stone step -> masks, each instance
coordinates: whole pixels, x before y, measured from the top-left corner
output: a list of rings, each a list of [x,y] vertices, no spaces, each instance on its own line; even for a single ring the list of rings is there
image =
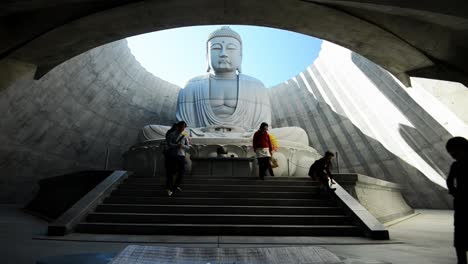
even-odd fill
[[[278,214],[281,215],[345,215],[340,207],[323,207],[285,206],[230,206],[224,205],[220,206],[208,205],[147,205],[122,204],[102,204],[97,206],[95,210],[97,212],[120,213],[159,213],[172,214],[176,213],[193,214],[251,214],[274,215]]]
[[[319,194],[318,182],[306,177],[267,177],[263,180],[251,177],[224,178],[220,177],[186,177],[182,186],[183,191],[175,193],[172,197],[168,197],[164,188],[165,178],[135,177],[131,176],[121,184],[91,213],[77,226],[76,231],[85,233],[163,235],[243,235],[308,236],[361,236],[362,232],[329,195]]]
[[[214,185],[246,185],[255,186],[259,185],[262,186],[266,185],[281,186],[299,185],[300,186],[317,186],[320,184],[316,181],[308,180],[309,181],[299,180],[290,180],[286,179],[282,180],[270,180],[271,177],[266,177],[264,181],[256,178],[239,180],[240,179],[229,179],[231,178],[223,179],[184,179],[183,183],[185,184]],[[124,183],[133,184],[146,184],[165,185],[165,179],[155,178],[136,178],[130,177],[124,181]]]
[[[312,178],[307,176],[299,177],[277,176],[271,177],[273,176],[266,176],[264,180],[262,180],[258,177],[252,176],[239,177],[239,176],[230,177],[226,177],[213,175],[185,175],[183,180],[229,180],[240,180],[251,181],[249,180],[256,181],[284,181],[307,182],[315,182]],[[153,177],[149,176],[137,175],[132,175],[127,179],[144,179],[142,180],[150,179],[154,179],[165,180],[165,175],[157,175]]]
[[[335,202],[329,199],[283,199],[261,198],[225,198],[227,197],[219,198],[214,198],[200,197],[195,199],[192,197],[140,197],[118,196],[112,196],[104,199],[104,204],[147,204],[170,205],[229,205],[252,206],[322,206],[326,207],[331,206],[336,206]]]
[[[190,197],[194,199],[201,198],[242,198],[246,199],[253,198],[264,198],[287,199],[305,199],[318,198],[318,194],[317,190],[308,192],[290,192],[286,191],[282,192],[276,191],[277,192],[259,191],[252,190],[250,191],[210,191],[206,190],[190,191],[179,192],[174,194],[174,196],[183,197]],[[111,195],[114,196],[141,197],[168,197],[166,190],[148,190],[128,189],[124,189],[120,188],[113,191]]]
[[[362,232],[356,226],[348,225],[231,225],[209,224],[144,224],[100,223],[84,222],[77,225],[76,231],[83,233],[114,234],[152,235],[228,235],[261,236],[362,236]]]
[[[183,184],[181,186],[184,191],[251,191],[260,192],[264,191],[277,192],[315,192],[318,190],[319,186],[295,186],[291,185],[285,186],[265,185],[261,186],[243,185],[229,185],[195,184]],[[132,184],[124,183],[119,185],[118,189],[135,190],[158,190],[164,188],[164,185],[158,184]]]
[[[86,219],[86,222],[136,223],[159,224],[165,223],[176,224],[218,224],[241,225],[252,224],[267,225],[348,225],[352,223],[349,217],[342,215],[269,215],[248,215],[226,214],[153,214],[131,213],[107,213],[95,212],[89,214]]]

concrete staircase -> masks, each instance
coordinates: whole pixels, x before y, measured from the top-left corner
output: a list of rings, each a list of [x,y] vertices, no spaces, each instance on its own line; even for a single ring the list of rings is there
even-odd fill
[[[132,175],[119,184],[116,189],[90,212],[75,228],[75,232],[88,233],[119,234],[170,235],[205,235],[312,236],[362,236],[363,232],[336,202],[329,195],[318,195],[318,183],[309,178],[287,177],[268,177],[263,181],[256,178],[239,178],[187,177],[182,185],[183,192],[175,193],[173,197],[168,197],[163,187],[164,183],[161,179],[139,177]]]

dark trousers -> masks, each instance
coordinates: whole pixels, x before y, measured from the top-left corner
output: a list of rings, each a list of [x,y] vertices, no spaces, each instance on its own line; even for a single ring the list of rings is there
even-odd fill
[[[456,252],[458,261],[457,264],[467,264],[467,260],[466,251],[467,251],[463,246],[462,248],[456,247]]]
[[[273,168],[272,167],[270,162],[268,162],[268,171],[270,175],[270,176],[274,176]]]
[[[179,187],[181,183],[185,173],[185,157],[183,156],[176,156],[174,157],[166,157],[165,165],[166,167],[166,188],[170,190],[174,190],[175,188]],[[175,183],[173,177],[175,173],[177,175],[176,176]]]
[[[468,221],[468,208],[466,205],[464,200],[455,198],[453,202],[454,212],[454,244],[456,251],[458,261],[457,264],[467,264],[467,257],[466,252],[468,248],[468,227],[466,224]]]
[[[171,190],[172,190],[173,180],[173,175],[174,171],[173,166],[173,161],[170,156],[170,155],[167,154],[164,156],[165,160],[166,184],[166,189]]]
[[[269,159],[271,158],[267,157],[263,157],[261,158],[257,158],[259,167],[259,177],[263,179],[266,174],[267,170],[269,170],[270,166]]]
[[[322,172],[318,173],[317,172],[318,178],[318,180],[323,186],[328,187],[329,187],[328,176],[328,175]]]

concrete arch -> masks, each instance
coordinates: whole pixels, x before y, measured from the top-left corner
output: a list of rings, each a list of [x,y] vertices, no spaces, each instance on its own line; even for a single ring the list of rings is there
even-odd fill
[[[446,8],[438,10],[432,0],[425,9],[410,3],[397,7],[394,0],[379,1],[379,5],[367,2],[322,0],[310,1],[213,1],[116,1],[91,1],[87,0],[49,1],[43,6],[43,0],[32,0],[28,2],[0,4],[1,33],[6,39],[0,43],[0,109],[4,116],[0,122],[0,138],[5,142],[0,149],[0,158],[5,174],[0,202],[23,202],[31,197],[37,179],[85,168],[100,168],[104,162],[106,148],[110,148],[110,168],[120,168],[121,155],[133,142],[141,126],[150,123],[171,125],[179,88],[147,73],[134,59],[123,41],[92,49],[103,44],[129,36],[157,30],[191,25],[214,24],[250,24],[282,28],[326,39],[351,49],[384,67],[405,83],[409,83],[408,75],[464,81],[465,58],[467,27],[466,15],[461,8],[452,8],[451,1],[444,1]],[[321,86],[329,85],[336,89],[349,88],[354,81],[345,79],[347,86],[335,85],[333,76],[327,80],[331,73],[311,64],[310,71],[301,73],[281,86],[271,89],[270,96],[275,105],[291,106],[290,100],[311,99],[304,102],[304,109],[274,108],[273,126],[300,126],[310,132],[311,145],[322,151],[330,146],[338,148],[348,171],[372,174],[405,184],[407,190],[424,183],[425,197],[435,197],[426,201],[407,192],[414,206],[448,208],[445,191],[429,182],[417,169],[412,168],[387,151],[381,144],[361,133],[362,128],[353,125],[339,109],[353,107],[339,101],[331,89],[321,93]],[[450,135],[436,126],[434,121],[409,98],[399,96],[394,104],[405,112],[414,126],[401,126],[399,132],[416,154],[435,170],[444,172],[449,161],[443,149],[443,144]],[[375,84],[384,84],[382,93],[391,98],[402,91],[398,83],[364,58],[354,54],[347,56]],[[325,95],[330,102],[311,98],[305,91],[310,88],[316,96]],[[343,62],[334,61],[336,69],[349,70]],[[36,81],[31,79],[35,72],[36,77],[45,76]],[[422,133],[426,141],[416,141]],[[436,33],[438,39],[431,37],[428,32]],[[395,166],[397,173],[392,173]]]
[[[244,0],[232,1],[218,1],[214,0],[192,1],[175,0],[171,1],[122,1],[111,4],[98,1],[77,0],[68,3],[51,2],[46,8],[42,8],[34,1],[22,6],[14,3],[4,4],[3,18],[12,18],[12,25],[17,27],[14,16],[23,19],[22,23],[33,22],[35,18],[54,10],[58,12],[58,18],[41,17],[45,26],[28,24],[32,29],[21,29],[13,34],[7,29],[3,29],[9,38],[0,46],[2,57],[34,64],[38,67],[36,77],[41,77],[51,69],[70,58],[97,46],[130,36],[148,32],[190,25],[229,24],[259,25],[285,29],[321,38],[341,45],[362,55],[386,69],[407,85],[411,84],[407,75],[453,80],[465,83],[466,65],[460,58],[460,52],[468,52],[467,44],[463,41],[467,35],[468,23],[467,16],[460,7],[456,8],[454,1],[444,1],[445,9],[436,9],[442,4],[431,1],[423,6],[407,4],[401,7],[399,1],[388,0],[377,4],[348,1],[317,0],[307,1],[281,0],[269,1],[265,0],[253,1]],[[30,18],[26,15],[33,11],[43,12]],[[429,37],[430,33],[436,33],[437,37]]]

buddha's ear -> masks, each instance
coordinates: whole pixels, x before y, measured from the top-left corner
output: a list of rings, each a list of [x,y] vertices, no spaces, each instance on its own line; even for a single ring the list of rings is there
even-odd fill
[[[210,65],[208,53],[209,52],[208,45],[207,43],[206,54],[205,59],[207,63],[207,72],[210,72],[211,68],[210,70]]]
[[[242,51],[242,47],[241,45],[240,54],[240,60],[241,58],[240,64],[237,70],[240,74],[242,71],[242,56],[243,58],[242,54],[243,56]]]

